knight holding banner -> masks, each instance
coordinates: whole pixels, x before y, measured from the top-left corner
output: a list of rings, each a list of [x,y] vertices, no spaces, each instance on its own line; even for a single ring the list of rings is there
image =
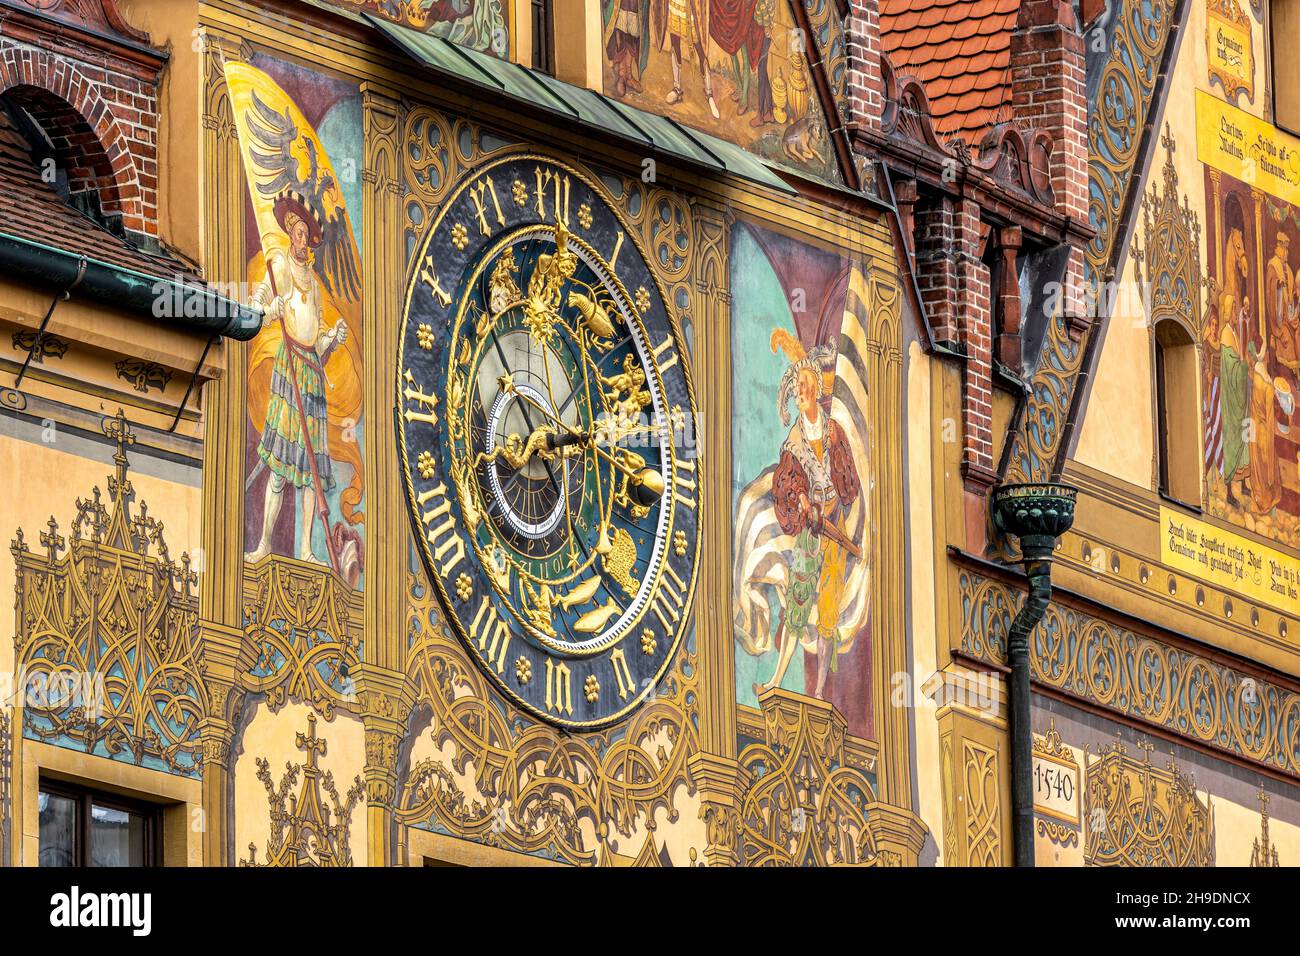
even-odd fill
[[[277,198],[274,205],[274,217],[289,239],[289,250],[275,249],[269,253],[267,275],[254,293],[253,303],[262,308],[268,321],[283,321],[284,332],[272,372],[271,393],[257,453],[272,475],[266,485],[262,530],[257,546],[246,555],[249,562],[259,560],[270,551],[272,533],[282,505],[286,485],[300,490],[302,518],[297,554],[301,560],[320,563],[311,548],[315,514],[324,495],[335,486],[328,442],[325,365],[334,349],[348,340],[347,322],[340,318],[332,328],[325,331],[320,282],[311,264],[311,252],[322,243],[321,221],[305,198],[290,189]]]
[[[364,560],[363,523],[364,469],[359,439],[363,414],[360,257],[340,180],[314,126],[271,75],[246,63],[224,62],[260,249],[248,264],[253,304],[264,312],[264,323],[248,352],[247,407],[250,426],[246,457],[245,558],[251,564],[275,554],[329,567],[350,587],[360,587]],[[284,501],[297,495],[299,510],[284,521]]]

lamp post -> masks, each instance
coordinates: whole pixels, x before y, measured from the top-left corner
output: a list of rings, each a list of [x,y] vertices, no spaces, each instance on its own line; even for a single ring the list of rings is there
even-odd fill
[[[1001,486],[994,491],[991,504],[994,525],[1003,532],[1018,538],[1028,585],[1028,596],[1013,620],[1008,633],[1007,662],[1011,672],[1008,680],[1012,779],[1014,864],[1019,867],[1034,866],[1031,704],[1029,670],[1029,637],[1046,612],[1051,596],[1051,564],[1057,540],[1073,524],[1077,488],[1057,483],[1021,483]]]

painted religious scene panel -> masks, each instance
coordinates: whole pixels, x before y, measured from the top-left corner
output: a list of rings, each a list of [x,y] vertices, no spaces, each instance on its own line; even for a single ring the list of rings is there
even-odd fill
[[[332,5],[347,11],[365,13],[407,27],[436,36],[475,50],[502,58],[509,57],[510,34],[506,0],[326,0]]]
[[[768,160],[825,179],[840,181],[829,133],[828,118],[815,89],[809,62],[809,32],[799,27],[789,0],[603,0],[604,46],[604,93],[631,105],[737,143]],[[822,30],[813,32],[839,49],[839,37],[826,14]]]
[[[266,322],[249,347],[245,444],[245,559],[251,566],[274,554],[333,569],[353,589],[363,586],[363,516],[365,485],[362,442],[362,293],[360,235],[362,131],[361,101],[354,86],[258,54],[250,63],[227,63],[225,70],[248,183],[246,248],[252,251],[246,275],[251,301],[265,311]]]
[[[772,689],[778,687],[830,702],[845,716],[851,734],[872,737],[870,516],[872,479],[866,381],[860,345],[865,339],[866,291],[861,269],[847,259],[753,225],[738,223],[732,237],[733,335],[733,433],[734,581],[737,701],[753,708]]]
[[[1210,512],[1292,547],[1300,546],[1300,422],[1296,417],[1295,396],[1300,386],[1300,296],[1297,292],[1293,262],[1300,237],[1300,209],[1230,175],[1208,167],[1205,172],[1207,271],[1211,292],[1204,327],[1204,449]]]

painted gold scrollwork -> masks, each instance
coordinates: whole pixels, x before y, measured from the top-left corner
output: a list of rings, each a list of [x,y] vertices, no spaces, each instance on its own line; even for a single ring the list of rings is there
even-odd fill
[[[963,740],[961,791],[965,806],[967,865],[973,866],[994,867],[1001,865],[1001,820],[997,752],[970,740]]]
[[[1146,637],[1108,621],[1053,602],[1031,637],[1030,662],[1032,680],[1127,716],[1136,717],[1227,752],[1300,777],[1300,694],[1191,652]],[[1007,584],[964,570],[959,577],[962,616],[961,650],[989,663],[1004,663],[1004,644],[987,636],[1005,634],[1019,599]]]
[[[433,209],[437,208],[445,192],[456,179],[450,154],[451,127],[441,113],[425,107],[418,107],[407,111],[402,140],[406,193],[404,202],[405,236],[408,255],[417,238],[424,230]]]
[[[1139,760],[1129,755],[1125,747],[1117,743],[1107,748],[1088,768],[1085,790],[1085,818],[1086,822],[1085,859],[1086,865],[1135,866],[1213,866],[1215,861],[1213,808],[1208,798],[1203,804],[1196,792],[1194,781],[1184,776],[1173,761],[1164,770],[1149,763],[1150,745],[1145,746],[1146,759]]]
[[[495,704],[489,685],[442,622],[433,597],[420,571],[407,575],[411,613],[408,643],[408,690],[418,707],[427,707],[431,717],[428,732],[439,756],[418,760],[400,786],[396,819],[406,825],[441,829],[467,839],[583,865],[595,865],[610,839],[631,838],[639,827],[651,831],[659,814],[676,821],[675,792],[689,785],[688,757],[699,748],[695,728],[694,657],[686,653],[647,704],[627,723],[601,733],[565,735],[505,705]],[[595,843],[583,833],[595,833]]]
[[[1168,124],[1160,141],[1167,151],[1162,171],[1162,188],[1155,186],[1142,199],[1144,248],[1135,248],[1136,279],[1142,284],[1144,273],[1150,283],[1148,324],[1153,329],[1161,319],[1173,318],[1182,322],[1197,339],[1201,323],[1200,223],[1186,194],[1180,194],[1174,156],[1176,145]]]
[[[361,659],[362,595],[343,584],[330,570],[283,557],[271,556],[246,570],[244,597],[245,639],[255,658],[242,679],[247,691],[265,693],[273,711],[291,699],[310,703],[329,719],[336,704],[355,710],[356,696],[347,674]]]
[[[165,540],[163,523],[148,513],[146,502],[136,503],[126,450],[136,440],[121,410],[103,422],[102,431],[115,446],[114,472],[107,480],[109,503],[106,507],[97,486],[89,499],[76,499],[76,516],[65,539],[53,515],[38,539],[44,554],[32,553],[20,528],[11,546],[16,572],[16,659],[27,693],[23,732],[28,737],[197,778],[203,759],[198,727],[210,708],[198,654],[198,599],[192,587],[198,582],[187,553],[173,562]]]
[[[864,773],[844,764],[846,724],[842,716],[826,703],[775,687],[759,698],[765,724],[765,740],[748,745],[740,754],[740,765],[755,781],[744,795],[740,816],[740,862],[745,866],[820,865],[875,865],[879,862],[874,832],[868,816],[868,805],[876,801],[874,786]]]
[[[652,189],[648,198],[648,216],[644,227],[646,248],[665,283],[670,284],[685,280],[693,262],[692,255],[693,232],[690,208],[684,196],[664,189]]]
[[[353,865],[350,848],[350,829],[355,808],[365,797],[365,787],[359,774],[347,793],[340,797],[331,771],[321,771],[316,760],[327,753],[327,741],[316,736],[316,716],[310,713],[306,733],[298,732],[295,743],[307,756],[304,764],[289,763],[278,787],[274,786],[268,760],[258,757],[257,777],[264,785],[268,798],[271,828],[264,862],[258,862],[256,844],[250,844],[248,858],[239,860],[242,867],[344,867]],[[296,794],[292,793],[300,773],[303,781]]]

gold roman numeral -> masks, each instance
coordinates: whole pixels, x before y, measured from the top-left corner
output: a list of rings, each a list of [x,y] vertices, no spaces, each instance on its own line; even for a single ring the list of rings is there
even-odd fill
[[[403,395],[406,400],[414,403],[425,410],[421,412],[408,407],[404,412],[404,417],[408,423],[418,421],[427,423],[431,426],[437,424],[438,418],[434,410],[438,400],[436,395],[426,393],[415,387],[416,381],[409,369],[404,371],[404,379],[406,386],[403,391]]]
[[[678,363],[678,355],[673,343],[672,336],[668,334],[660,344],[652,349],[656,364],[661,374]]]
[[[675,500],[693,511],[696,507],[696,501],[695,494],[697,490],[696,475],[696,462],[692,459],[679,459],[675,461],[674,476]],[[689,477],[685,473],[689,471]]]
[[[684,597],[686,588],[685,583],[666,561],[663,565],[663,575],[654,594],[652,608],[664,627],[670,634],[674,632],[677,624],[681,619]]]
[[[434,267],[433,254],[428,254],[425,258],[423,267],[419,275],[420,279],[429,285],[431,291],[444,308],[451,304],[451,296],[442,288]]]
[[[535,168],[536,178],[536,203],[538,217],[545,220],[548,214],[546,207],[548,191],[552,191],[554,207],[553,212],[554,222],[569,223],[570,176],[550,170],[543,170],[539,165]]]
[[[546,661],[546,698],[545,703],[548,710],[558,713],[572,714],[571,699],[571,677],[570,670],[564,662],[556,662],[548,657]]]
[[[492,205],[499,225],[504,226],[506,222],[490,176],[486,176],[469,189],[469,194],[475,206],[481,234],[489,237],[491,233],[486,216],[485,194],[491,197]]]
[[[616,242],[613,251],[608,261],[611,270],[615,269],[618,257],[625,239],[625,233],[621,230],[617,232]]]
[[[632,680],[623,649],[621,647],[614,650],[610,656],[610,662],[613,667],[618,687],[618,695],[620,699],[626,700],[632,689]]]
[[[421,519],[426,528],[426,539],[434,549],[433,554],[439,565],[441,575],[445,580],[464,557],[465,553],[463,541],[457,532],[454,518],[451,514],[451,505],[446,496],[447,488],[444,481],[437,486],[417,496],[417,503],[422,508],[432,503],[422,514]]]
[[[490,599],[485,595],[471,624],[470,633],[481,653],[485,653],[485,659],[500,673],[504,672],[506,654],[512,635],[506,624],[500,620]]]

